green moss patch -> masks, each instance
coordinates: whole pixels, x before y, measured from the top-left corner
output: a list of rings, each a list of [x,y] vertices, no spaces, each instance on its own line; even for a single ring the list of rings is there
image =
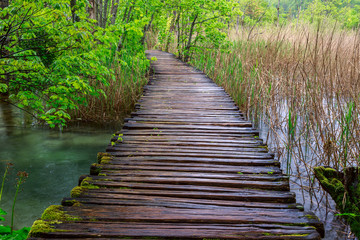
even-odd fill
[[[81,196],[79,195],[81,195],[85,188],[84,188],[80,186],[76,186],[78,187],[74,187],[71,191],[70,196],[73,198],[77,198]]]
[[[63,207],[59,205],[51,205],[46,209],[42,215],[41,219],[43,220],[54,221],[61,221],[59,222],[68,221],[77,221],[81,220],[81,218],[67,214],[64,210],[63,212]]]
[[[68,221],[66,222],[73,221],[78,221],[82,220],[81,218],[76,216],[70,215],[65,211],[63,210],[63,206],[57,205],[51,205],[46,209],[42,215],[41,219],[34,222],[29,233],[29,237],[40,237],[47,233],[56,232],[67,232],[71,230],[57,229],[53,226],[56,224],[60,224],[63,222]]]
[[[42,220],[36,220],[33,224],[29,233],[29,237],[41,237],[39,236],[43,233],[55,232],[57,230],[53,228],[52,224],[56,224],[54,222],[50,222]]]
[[[99,152],[97,157],[98,163],[102,164],[106,164],[110,162],[113,158],[113,156],[109,153],[103,153]]]
[[[328,192],[335,202],[337,207],[342,214],[341,214],[348,222],[350,226],[353,233],[358,237],[360,237],[360,168],[355,168],[353,167],[344,169],[344,172],[339,172],[334,169],[330,168],[320,167],[315,167],[314,172],[316,177],[319,181],[324,190]]]
[[[64,206],[81,206],[81,202],[77,201],[79,200],[71,199],[63,199],[62,204]]]
[[[71,230],[60,229],[56,229],[54,226],[55,224],[59,224],[62,222],[60,221],[54,220],[52,221],[36,220],[33,224],[31,228],[29,233],[28,238],[33,237],[41,237],[45,234],[53,232],[70,232]]]
[[[83,190],[92,189],[98,189],[101,187],[93,185],[88,183],[87,181],[86,183],[85,183],[80,186],[74,187],[71,191],[71,195],[70,193],[71,198],[76,198],[80,197],[80,195],[85,191]]]
[[[102,169],[100,164],[96,163],[93,163],[90,168],[90,175],[99,175]]]
[[[113,156],[109,153],[105,152],[98,152],[97,157],[98,162],[100,162],[100,160],[104,157],[109,157]]]

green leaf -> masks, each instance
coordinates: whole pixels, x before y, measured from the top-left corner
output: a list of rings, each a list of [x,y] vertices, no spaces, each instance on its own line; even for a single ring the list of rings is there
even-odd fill
[[[2,83],[0,83],[0,92],[4,93],[8,91],[8,86],[6,84]]]

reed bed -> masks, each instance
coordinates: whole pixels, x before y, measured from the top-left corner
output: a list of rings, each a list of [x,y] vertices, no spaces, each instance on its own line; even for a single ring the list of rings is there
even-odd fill
[[[336,26],[331,27],[319,24],[315,26],[304,25],[280,27],[261,27],[251,30],[244,28],[239,31],[233,31],[228,34],[233,41],[231,48],[224,50],[216,50],[204,47],[196,51],[192,57],[191,64],[204,71],[230,94],[244,113],[261,128],[268,129],[263,137],[282,163],[283,168],[286,173],[291,175],[292,185],[296,185],[303,194],[297,198],[317,210],[323,210],[330,205],[327,197],[314,179],[313,168],[317,166],[330,166],[340,171],[346,167],[352,166],[359,167],[360,163],[360,109],[360,32],[339,30]]]
[[[134,109],[134,106],[142,93],[143,87],[148,81],[147,76],[148,64],[145,60],[140,58],[138,59],[129,59],[128,63],[132,61],[132,64],[127,64],[123,61],[112,61],[108,67],[114,69],[114,79],[109,79],[106,84],[100,83],[94,79],[90,80],[94,88],[102,90],[104,94],[100,94],[96,96],[89,95],[84,99],[87,103],[87,105],[81,106],[77,110],[72,113],[72,119],[91,122],[93,123],[104,124],[112,123],[113,124],[122,123],[123,119]]]

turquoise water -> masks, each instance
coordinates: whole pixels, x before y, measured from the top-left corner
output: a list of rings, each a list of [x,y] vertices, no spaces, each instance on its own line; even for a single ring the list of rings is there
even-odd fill
[[[57,129],[50,129],[31,126],[31,119],[15,108],[0,102],[0,177],[2,178],[7,162],[14,164],[7,178],[0,207],[8,212],[5,224],[9,226],[12,201],[15,193],[16,173],[19,171],[26,171],[29,175],[26,181],[21,187],[21,192],[19,193],[15,208],[15,228],[30,227],[35,219],[40,218],[42,213],[49,205],[56,204],[60,204],[63,197],[68,197],[72,188],[78,185],[79,175],[89,174],[90,165],[96,161],[97,152],[104,151],[110,140],[112,134],[115,130],[113,126],[108,128],[101,128],[85,126],[79,126],[67,128],[61,132]]]

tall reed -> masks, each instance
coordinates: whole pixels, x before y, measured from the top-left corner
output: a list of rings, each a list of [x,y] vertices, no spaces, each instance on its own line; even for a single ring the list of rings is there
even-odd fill
[[[360,45],[359,32],[339,29],[335,26],[330,27],[320,23],[315,26],[304,25],[272,27],[261,27],[252,30],[252,37],[248,38],[249,30],[245,28],[241,29],[237,35],[235,31],[229,33],[233,45],[227,51],[210,49],[205,46],[194,53],[191,64],[204,71],[230,94],[244,113],[255,122],[264,122],[269,130],[267,138],[269,147],[275,151],[278,157],[283,163],[285,171],[292,175],[293,183],[299,185],[302,191],[308,192],[312,204],[314,199],[318,206],[327,196],[314,194],[319,191],[319,187],[314,180],[313,167],[322,165],[334,167],[339,170],[349,166],[359,166],[360,146],[360,129],[359,125],[360,117]]]
[[[95,96],[87,96],[85,100],[88,104],[85,106],[80,106],[79,109],[72,113],[72,119],[78,119],[83,121],[87,121],[104,124],[109,123],[116,123],[121,122],[126,115],[130,113],[142,92],[142,88],[147,82],[147,64],[146,60],[140,58],[138,59],[134,58],[129,60],[130,64],[127,64],[125,61],[116,59],[110,59],[108,63],[108,67],[114,69],[114,79],[108,79],[107,84],[99,83],[94,79],[92,82],[93,87],[100,89],[105,93],[103,95]]]

